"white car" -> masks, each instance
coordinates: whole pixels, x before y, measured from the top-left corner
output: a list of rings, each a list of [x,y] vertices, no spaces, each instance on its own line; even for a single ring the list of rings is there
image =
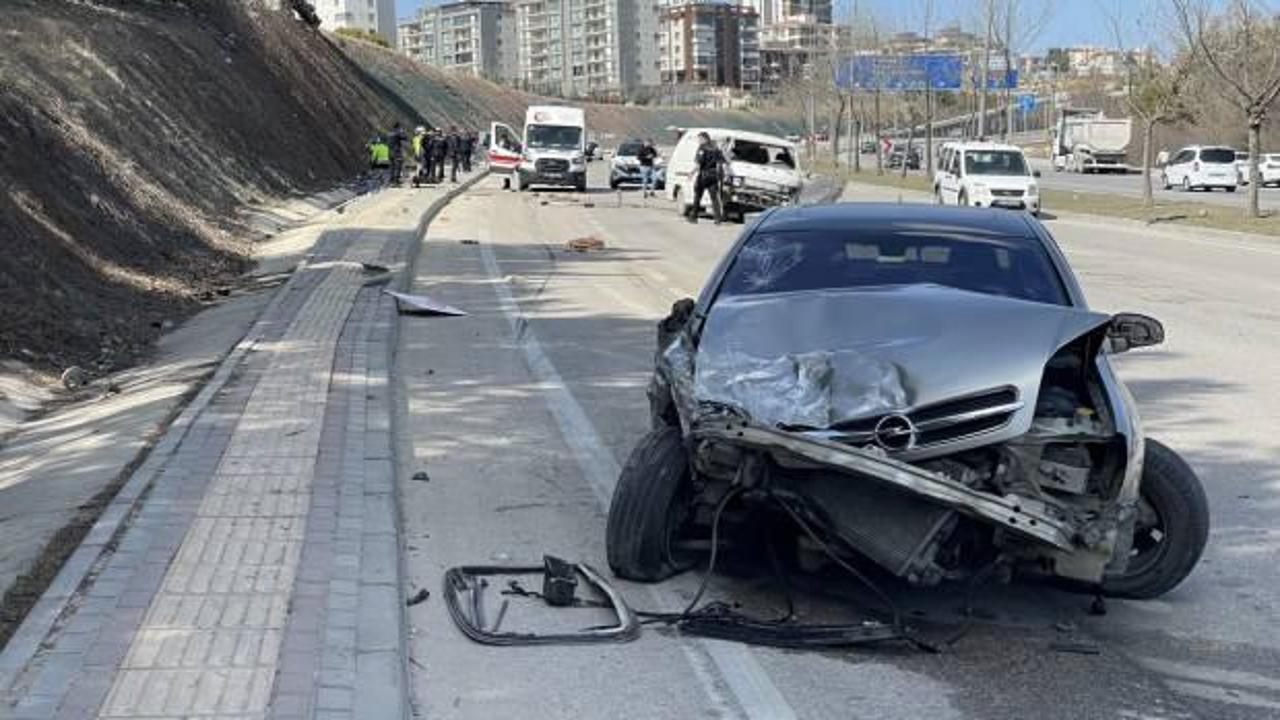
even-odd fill
[[[803,183],[795,144],[782,138],[766,134],[721,128],[691,128],[686,130],[672,153],[666,169],[666,195],[677,202],[678,210],[687,215],[693,201],[697,173],[695,158],[701,133],[706,133],[721,150],[727,161],[721,198],[725,217],[742,222],[746,213],[798,202]],[[703,209],[711,207],[709,194],[704,194],[701,205]]]
[[[611,161],[610,174],[610,188],[615,189],[625,184],[641,185],[643,181],[641,166],[637,156],[644,144],[639,141],[628,141],[619,146]],[[665,188],[665,161],[659,156],[654,159],[654,189],[661,190]]]
[[[1280,153],[1271,153],[1261,155],[1259,159],[1259,170],[1261,174],[1261,186],[1275,186],[1280,187]]]
[[[937,204],[1022,209],[1038,214],[1042,208],[1037,180],[1040,172],[1031,170],[1021,149],[1015,146],[983,142],[956,143],[944,152],[944,164],[935,175],[934,193]]]
[[[1237,170],[1237,175],[1238,185],[1243,186],[1248,185],[1250,181],[1250,154],[1246,151],[1235,151],[1235,163]]]
[[[1239,183],[1239,172],[1236,165],[1236,153],[1232,148],[1220,146],[1189,146],[1176,152],[1162,171],[1164,189],[1178,187],[1185,191],[1191,191],[1197,189],[1211,190],[1215,188],[1221,188],[1234,193]]]

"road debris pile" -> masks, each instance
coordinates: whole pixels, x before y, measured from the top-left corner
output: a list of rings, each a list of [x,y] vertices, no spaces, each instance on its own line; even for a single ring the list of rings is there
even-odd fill
[[[584,237],[573,238],[566,242],[566,249],[575,252],[583,252],[600,251],[604,249],[605,245],[604,241],[594,236],[582,236]]]

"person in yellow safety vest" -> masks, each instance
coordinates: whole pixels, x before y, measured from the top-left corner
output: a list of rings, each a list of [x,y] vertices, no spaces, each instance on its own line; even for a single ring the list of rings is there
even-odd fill
[[[370,163],[371,169],[385,168],[390,166],[390,149],[385,140],[381,136],[377,136],[369,143],[370,159]]]
[[[417,187],[422,180],[424,164],[423,157],[424,144],[426,133],[426,128],[422,126],[418,126],[415,130],[414,134],[411,140],[411,152],[416,166],[412,180],[413,187]]]

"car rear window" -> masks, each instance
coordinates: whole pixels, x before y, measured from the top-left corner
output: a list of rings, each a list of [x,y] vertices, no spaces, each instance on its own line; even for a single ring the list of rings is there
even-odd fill
[[[747,295],[816,290],[923,284],[935,284],[964,290],[1059,305],[1069,304],[1063,284],[1045,248],[1037,238],[985,233],[969,228],[922,224],[875,230],[795,231],[756,234],[744,243],[727,272],[720,292],[725,295]]]
[[[1235,152],[1229,149],[1217,148],[1212,148],[1208,149],[1202,149],[1200,153],[1200,161],[1210,163],[1234,163],[1236,159]]]

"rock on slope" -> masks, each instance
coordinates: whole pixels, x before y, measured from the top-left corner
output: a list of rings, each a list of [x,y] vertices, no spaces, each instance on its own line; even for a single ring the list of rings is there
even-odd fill
[[[246,264],[246,234],[235,218],[245,204],[336,185],[361,170],[363,141],[380,122],[413,113],[377,88],[325,38],[285,14],[220,0],[195,0],[166,4],[128,0],[92,3],[57,0],[5,0],[0,35],[0,241],[0,355],[54,370],[68,364],[125,363],[157,336],[160,321],[191,311],[208,290],[228,280]]]

